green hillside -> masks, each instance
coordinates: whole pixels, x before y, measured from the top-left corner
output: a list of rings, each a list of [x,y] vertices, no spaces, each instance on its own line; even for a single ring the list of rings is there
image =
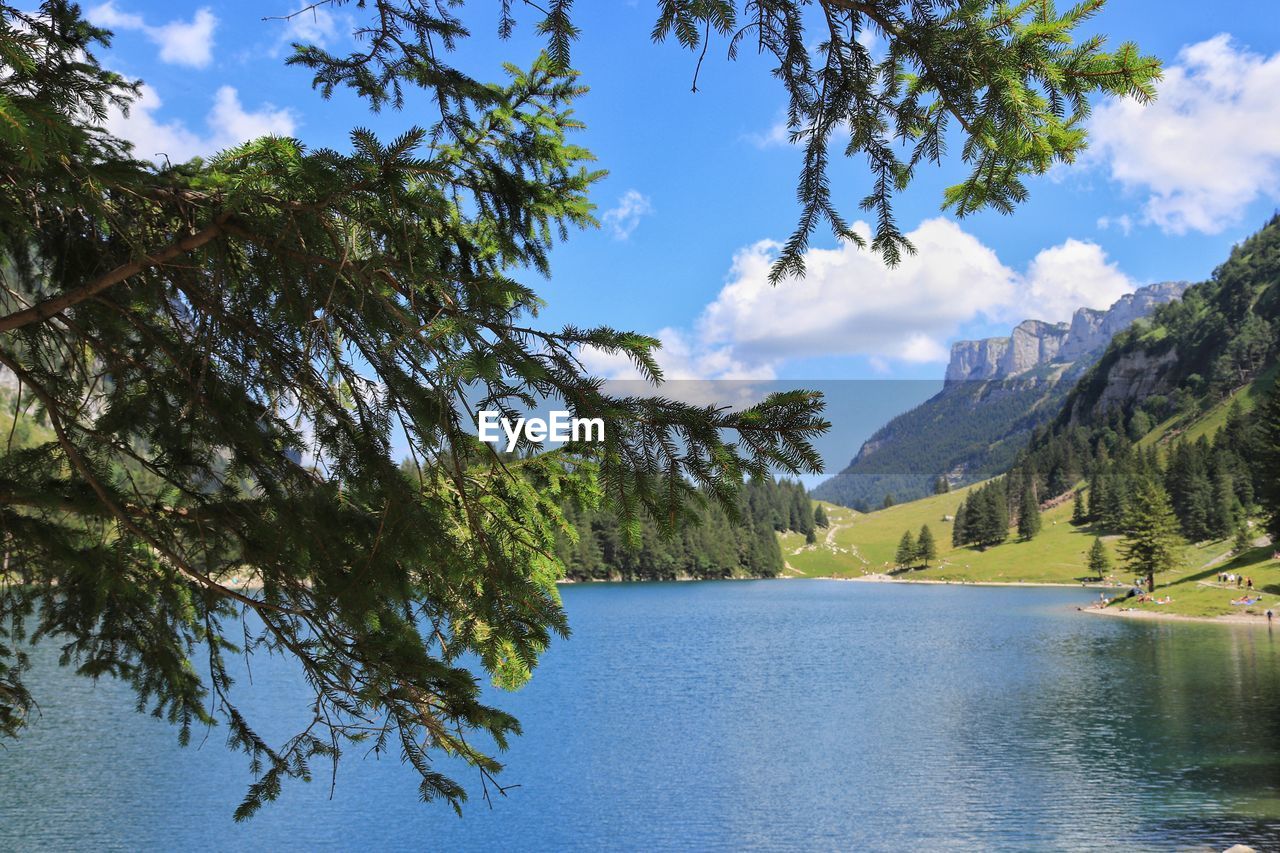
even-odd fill
[[[1196,618],[1259,615],[1269,608],[1280,611],[1280,562],[1256,515],[1245,523],[1250,547],[1237,555],[1233,537],[1207,539],[1185,546],[1183,565],[1158,573],[1156,594],[1146,601],[1125,597],[1135,578],[1123,569],[1117,547],[1122,537],[1099,521],[1073,525],[1073,492],[1043,506],[1041,531],[1028,541],[1020,541],[1011,530],[1008,541],[986,549],[951,546],[953,520],[960,503],[987,483],[979,483],[948,494],[933,496],[864,515],[823,503],[833,523],[827,538],[807,548],[800,537],[784,539],[782,546],[790,575],[847,578],[876,576],[904,581],[1079,584],[1093,579],[1087,567],[1087,554],[1096,537],[1101,538],[1113,568],[1105,577],[1112,608]],[[1234,417],[1248,416],[1270,391],[1278,371],[1274,365],[1206,409],[1194,410],[1165,419],[1132,445],[1134,459],[1164,459],[1175,448],[1202,440],[1223,448],[1219,435]],[[915,533],[927,523],[938,542],[939,558],[926,569],[900,570],[893,562],[904,531]],[[1220,571],[1252,578],[1254,602],[1234,604],[1247,594],[1246,587],[1219,582]],[[1079,488],[1085,503],[1090,503],[1089,489]]]
[[[923,404],[899,416],[874,433],[859,454],[847,467],[812,490],[815,498],[866,510],[879,507],[887,494],[901,502],[914,500],[931,493],[939,476],[963,470],[965,480],[981,480],[1005,471],[1025,446],[1036,426],[1054,419],[1078,374],[1074,370],[1060,378],[1048,366],[1029,375],[1010,379],[953,383]]]
[[[930,497],[867,514],[848,513],[837,523],[834,509],[829,510],[835,532],[832,540],[796,553],[783,542],[784,559],[801,574],[812,577],[855,577],[895,572],[894,555],[904,531],[916,533],[927,523],[937,540],[940,559],[930,568],[895,573],[897,579],[977,582],[1078,583],[1085,577],[1086,555],[1093,539],[1089,531],[1070,525],[1071,506],[1067,503],[1044,512],[1044,531],[1029,542],[1010,541],[983,551],[970,547],[956,548],[951,545],[952,521],[959,503],[969,492],[983,484],[977,484],[955,492]]]

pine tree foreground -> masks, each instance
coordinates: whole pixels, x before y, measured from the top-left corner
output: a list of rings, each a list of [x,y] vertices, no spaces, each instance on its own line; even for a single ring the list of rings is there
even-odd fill
[[[94,58],[109,39],[67,2],[46,2],[36,14],[0,3],[0,363],[20,382],[15,411],[38,410],[54,438],[4,454],[0,482],[6,569],[0,596],[0,730],[16,733],[32,705],[20,643],[32,635],[57,641],[80,674],[128,680],[143,706],[177,725],[184,744],[195,726],[224,722],[257,775],[235,816],[245,818],[279,795],[284,778],[310,779],[313,758],[337,759],[347,747],[398,752],[419,772],[421,796],[461,806],[467,791],[433,764],[444,753],[471,763],[487,796],[517,720],[482,701],[472,659],[503,688],[523,684],[551,639],[568,631],[554,584],[565,568],[554,552],[566,501],[606,507],[630,527],[645,513],[672,531],[704,497],[731,511],[746,476],[817,470],[811,438],[825,429],[817,395],[787,392],[735,413],[652,397],[610,397],[577,361],[583,347],[626,355],[656,383],[655,339],[609,328],[544,330],[531,321],[541,302],[514,270],[548,274],[552,244],[593,223],[591,154],[569,140],[581,128],[570,107],[585,90],[570,70],[571,2],[552,0],[536,22],[548,51],[527,70],[508,66],[504,84],[484,84],[448,63],[467,30],[459,4],[338,1],[365,36],[351,57],[299,43],[288,62],[308,69],[324,97],[346,88],[375,111],[404,106],[406,88],[425,88],[441,119],[386,141],[356,128],[345,152],[309,148],[298,139],[258,138],[205,160],[155,167],[100,128],[110,108],[128,108],[142,90]],[[871,244],[892,264],[909,248],[893,218],[892,201],[922,163],[939,162],[953,124],[970,174],[944,196],[951,211],[1008,210],[1027,195],[1022,179],[1073,159],[1083,147],[1089,95],[1106,92],[1148,100],[1160,66],[1128,43],[1108,54],[1102,37],[1073,35],[1104,3],[1091,0],[1059,14],[1052,4],[820,0],[822,41],[813,53],[807,3],[785,0],[747,4],[661,2],[655,34],[695,51],[722,37],[733,55],[745,36],[777,61],[795,142],[803,148],[800,222],[773,267],[776,280],[801,272],[809,237],[824,218],[838,237],[862,242],[831,202],[826,170],[832,133],[851,130],[847,153],[867,155],[873,183],[863,205],[877,220]],[[226,659],[241,652],[276,652],[297,659],[314,694],[314,723],[279,745],[268,744],[238,709]],[[610,424],[605,443],[498,458],[471,435],[469,410],[525,410],[550,397]],[[868,29],[885,38],[886,51],[873,58],[858,36]],[[509,36],[517,7],[503,2],[493,14]],[[404,442],[411,453],[403,468],[391,449]]]
[[[1182,563],[1184,542],[1179,533],[1179,525],[1165,490],[1153,480],[1147,480],[1139,486],[1127,518],[1124,535],[1120,548],[1127,570],[1145,579],[1148,592],[1154,591],[1154,577],[1159,572],[1178,568]]]

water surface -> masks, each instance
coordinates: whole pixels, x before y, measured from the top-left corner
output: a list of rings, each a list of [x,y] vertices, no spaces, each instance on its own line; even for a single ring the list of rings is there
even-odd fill
[[[476,774],[457,769],[477,793],[460,821],[444,806],[418,803],[414,775],[395,760],[347,757],[330,800],[327,767],[317,766],[317,782],[287,785],[281,799],[245,825],[230,820],[248,779],[244,756],[226,751],[220,728],[182,750],[168,725],[136,714],[128,690],[113,682],[90,683],[52,665],[53,649],[36,654],[41,664],[30,679],[43,710],[23,739],[0,749],[0,849],[519,849],[523,850],[1216,848],[1239,842],[1280,850],[1280,645],[1267,629],[1134,622],[1081,615],[1073,609],[1097,594],[1080,590],[896,586],[814,581],[573,586],[563,589],[574,637],[553,647],[527,689],[494,697],[521,719],[526,731],[508,754],[504,782],[520,784],[488,809],[480,799]],[[254,660],[252,681],[238,684],[244,706],[268,733],[283,739],[306,713],[296,673],[283,661]]]

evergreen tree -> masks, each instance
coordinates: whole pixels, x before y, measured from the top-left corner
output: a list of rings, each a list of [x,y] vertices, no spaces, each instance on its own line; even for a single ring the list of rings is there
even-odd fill
[[[1182,564],[1184,542],[1180,535],[1178,521],[1166,492],[1159,484],[1152,480],[1145,480],[1137,488],[1128,517],[1120,550],[1125,560],[1125,568],[1140,576],[1145,576],[1148,590],[1154,591],[1154,577],[1156,573],[1176,568]]]
[[[1034,484],[1029,480],[1023,485],[1019,510],[1018,535],[1025,541],[1032,539],[1041,529],[1042,523],[1039,505],[1035,495]]]
[[[967,528],[967,514],[968,496],[966,496],[957,507],[954,518],[952,532],[952,546],[959,548],[969,543]]]
[[[899,544],[895,557],[895,562],[898,567],[903,568],[908,568],[913,565],[918,556],[918,552],[916,543],[910,530],[904,532]]]
[[[184,744],[193,727],[224,722],[228,740],[262,770],[235,816],[247,818],[291,779],[379,729],[421,776],[420,795],[459,804],[466,792],[433,762],[452,754],[491,779],[501,765],[474,744],[506,741],[519,725],[480,692],[475,669],[503,687],[523,684],[552,638],[568,632],[555,581],[578,556],[559,545],[565,500],[604,506],[629,526],[648,514],[673,536],[701,494],[730,507],[745,474],[818,469],[810,439],[821,431],[818,395],[790,392],[735,413],[657,398],[614,397],[580,367],[580,349],[593,346],[628,358],[656,382],[655,339],[609,329],[533,328],[541,299],[518,278],[547,272],[554,244],[592,222],[590,154],[571,139],[580,128],[571,104],[584,90],[573,74],[545,56],[495,86],[429,68],[442,54],[424,48],[443,31],[425,5],[376,3],[398,36],[369,39],[374,51],[357,69],[307,53],[318,80],[353,85],[372,103],[406,85],[431,87],[447,117],[389,140],[355,128],[342,152],[268,136],[205,159],[161,168],[140,160],[101,126],[109,111],[128,108],[142,90],[95,59],[108,34],[83,21],[76,6],[50,0],[35,14],[0,5],[0,361],[52,428],[54,441],[0,457],[0,502],[9,572],[21,578],[0,599],[0,730],[14,734],[33,705],[11,637],[48,637],[87,675],[121,674],[137,689],[140,705],[177,724]],[[227,659],[236,647],[291,656],[308,676],[313,725],[273,747],[240,708],[248,683],[232,684]],[[466,408],[511,411],[544,399],[563,400],[575,416],[608,418],[604,441],[546,453],[527,443],[506,459],[479,446]],[[408,466],[391,454],[407,446]]]
[[[1111,570],[1111,561],[1101,537],[1096,536],[1088,554],[1087,565],[1092,576],[1096,577],[1100,580],[1105,578]]]
[[[280,138],[253,139],[206,160],[155,168],[99,126],[143,91],[95,59],[108,37],[69,3],[48,0],[36,14],[0,4],[0,361],[47,418],[57,440],[3,458],[0,469],[9,570],[24,579],[0,603],[5,635],[49,637],[66,644],[88,674],[125,673],[154,713],[179,723],[182,738],[220,714],[261,773],[236,815],[244,819],[277,794],[283,778],[310,778],[310,759],[331,757],[373,728],[387,733],[421,776],[421,797],[461,804],[466,791],[433,765],[438,753],[458,756],[490,780],[501,766],[473,744],[505,741],[518,722],[484,701],[471,665],[508,687],[523,683],[552,637],[568,630],[554,585],[564,499],[604,506],[665,573],[680,563],[662,538],[679,534],[698,494],[732,510],[744,476],[817,469],[809,439],[822,430],[817,395],[790,391],[734,413],[654,398],[614,398],[580,368],[584,347],[627,357],[656,382],[655,340],[626,331],[536,328],[526,320],[542,303],[519,276],[549,273],[553,242],[592,222],[590,154],[570,140],[580,128],[571,103],[585,90],[569,68],[576,28],[569,3],[500,4],[499,33],[509,36],[522,9],[546,40],[546,54],[494,86],[472,77],[452,60],[470,29],[463,4],[377,0],[344,6],[361,41],[348,56],[300,43],[288,61],[306,69],[325,98],[343,89],[385,117],[420,93],[441,115],[388,141],[355,128],[344,153]],[[956,215],[1011,207],[1025,196],[1024,177],[1072,160],[1084,148],[1086,107],[1096,93],[1150,99],[1160,65],[1127,42],[1112,53],[1086,23],[1100,3],[1055,12],[1051,5],[997,6],[943,2],[824,4],[817,52],[804,3],[783,0],[740,20],[734,3],[662,3],[653,35],[695,51],[754,26],[751,42],[776,59],[793,130],[804,134],[799,226],[774,265],[775,279],[800,272],[811,231],[825,218],[841,238],[863,242],[832,204],[826,172],[832,134],[851,130],[850,155],[867,154],[875,179],[864,203],[878,224],[870,245],[893,264],[908,247],[893,214],[893,195],[958,132],[971,172],[943,198]],[[225,660],[245,609],[262,631],[244,645],[297,657],[314,690],[314,725],[274,750],[238,710]],[[461,408],[510,410],[544,398],[562,400],[580,417],[608,416],[605,442],[546,455],[521,445],[517,472],[477,443]],[[33,704],[10,642],[0,645],[0,727],[12,734]],[[413,457],[408,477],[390,453],[407,444]],[[861,36],[873,29],[886,41],[874,55]],[[188,659],[197,653],[212,671],[202,680]]]
[[[935,483],[934,492],[935,495],[946,494],[950,492],[950,484],[948,480],[945,476],[939,476]]]
[[[965,521],[965,544],[975,544],[982,549],[996,545],[1006,540],[1008,536],[1009,518],[1007,495],[1002,479],[991,482],[971,493]]]
[[[927,568],[929,562],[937,558],[937,548],[935,539],[928,525],[924,524],[920,531],[916,543],[916,559]]]
[[[1274,543],[1280,543],[1280,383],[1276,381],[1266,402],[1258,409],[1259,443],[1255,489],[1257,502],[1265,513],[1268,531]]]
[[[886,494],[881,505],[881,509],[886,509],[890,508],[895,505],[895,501],[892,494]]]
[[[1250,549],[1251,545],[1251,540],[1248,527],[1243,523],[1236,527],[1233,539],[1233,553],[1239,555]]]
[[[814,523],[819,528],[825,529],[829,527],[829,519],[823,507],[820,505],[815,505],[814,512]]]
[[[1211,500],[1207,521],[1207,532],[1211,539],[1223,539],[1230,535],[1237,526],[1238,517],[1243,513],[1236,497],[1231,476],[1221,468],[1214,473]]]
[[[1071,522],[1074,525],[1082,525],[1088,522],[1088,514],[1086,508],[1083,490],[1080,490],[1075,493],[1073,500],[1073,508]]]
[[[1103,518],[1107,508],[1107,498],[1105,492],[1105,480],[1100,473],[1096,473],[1092,479],[1089,486],[1088,513],[1089,518],[1096,521]]]

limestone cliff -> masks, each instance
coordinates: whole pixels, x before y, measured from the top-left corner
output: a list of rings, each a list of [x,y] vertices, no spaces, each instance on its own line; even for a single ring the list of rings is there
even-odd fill
[[[1150,314],[1157,305],[1178,299],[1189,285],[1184,282],[1166,282],[1147,286],[1122,297],[1106,310],[1083,308],[1077,310],[1069,323],[1053,324],[1037,320],[1026,320],[1015,327],[1009,337],[957,342],[953,345],[946,375],[947,384],[963,381],[982,381],[1011,378],[1046,364],[1072,364],[1087,356],[1096,358],[1117,333]]]
[[[865,509],[878,507],[887,493],[902,501],[926,495],[941,474],[954,483],[969,482],[1006,470],[1037,426],[1056,416],[1076,382],[1101,358],[1112,338],[1163,303],[1178,299],[1188,284],[1173,282],[1148,286],[1124,296],[1107,309],[1078,309],[1069,324],[1027,320],[1017,325],[1008,336],[954,344],[943,390],[922,405],[893,419],[868,439],[847,468],[812,491],[815,497]],[[1108,399],[1156,391],[1163,372],[1156,365],[1137,360],[1108,365],[1110,379],[1098,393]]]

